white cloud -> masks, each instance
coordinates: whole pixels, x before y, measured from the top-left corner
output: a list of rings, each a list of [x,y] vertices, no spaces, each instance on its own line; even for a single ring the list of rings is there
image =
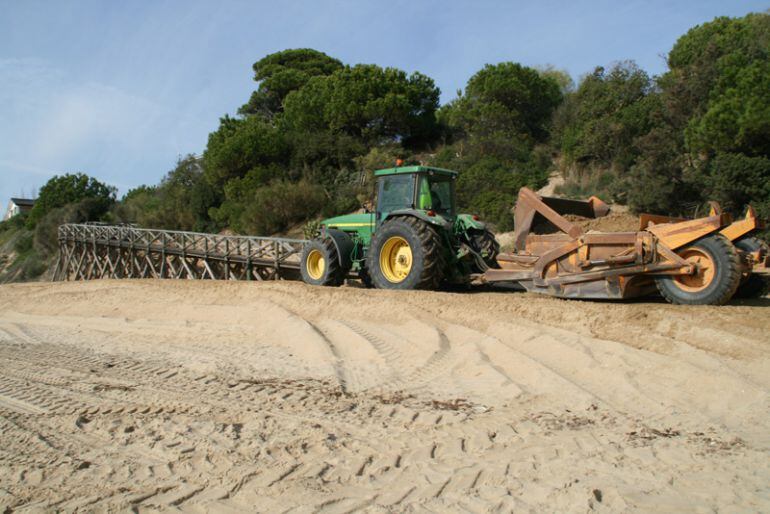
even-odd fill
[[[69,88],[51,97],[51,105],[41,120],[37,133],[39,144],[39,157],[44,161],[60,159],[85,150],[93,151],[97,145],[101,153],[121,147],[126,150],[137,149],[138,144],[148,137],[148,129],[156,122],[158,108],[147,100],[128,94],[117,88],[95,83],[85,83]]]
[[[40,185],[55,173],[83,171],[120,186],[125,182],[131,159],[139,157],[162,129],[158,125],[162,111],[157,105],[146,99],[129,93],[115,86],[94,82],[82,82],[58,69],[36,59],[0,59],[0,161],[0,195],[8,196],[23,188],[29,189]]]

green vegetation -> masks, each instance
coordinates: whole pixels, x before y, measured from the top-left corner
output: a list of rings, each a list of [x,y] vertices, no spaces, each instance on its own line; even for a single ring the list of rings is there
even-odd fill
[[[267,56],[253,65],[259,86],[236,119],[225,115],[216,131],[212,133],[202,159],[203,175],[211,190],[205,216],[198,216],[198,226],[228,227],[239,232],[269,234],[321,215],[332,216],[358,208],[368,195],[373,169],[391,166],[398,157],[407,162],[446,166],[462,171],[461,206],[478,212],[505,229],[511,226],[510,202],[521,185],[539,186],[545,182],[551,160],[547,146],[551,114],[561,101],[566,75],[553,69],[539,71],[512,63],[489,65],[471,78],[464,93],[439,111],[439,91],[432,79],[422,74],[371,65],[346,66],[318,51],[288,50]]]
[[[115,202],[115,188],[104,184],[93,178],[81,173],[53,177],[42,187],[34,207],[29,213],[16,216],[0,224],[0,282],[37,279],[48,267],[48,263],[58,250],[57,241],[58,226],[63,223],[105,220],[112,219],[111,211]]]
[[[254,80],[259,83],[259,87],[252,95],[248,103],[239,109],[239,114],[246,116],[253,115],[258,115],[269,119],[283,111],[283,102],[288,94],[303,87],[312,77],[329,75],[343,67],[341,62],[313,49],[292,49],[271,54],[253,64]]]
[[[219,197],[214,188],[205,178],[201,158],[189,155],[180,159],[174,169],[169,171],[158,186],[143,186],[130,190],[114,208],[111,214],[114,221],[136,223],[145,227],[165,228],[171,230],[189,230],[205,231],[215,228],[208,215],[209,206],[217,202]]]
[[[449,143],[438,151],[430,164],[461,171],[458,181],[459,208],[477,213],[503,230],[511,229],[513,222],[511,207],[519,188],[525,185],[538,188],[545,184],[551,164],[550,154],[544,145],[548,140],[552,114],[562,100],[561,86],[551,73],[545,73],[513,63],[502,63],[495,65],[487,65],[470,79],[464,93],[441,109],[439,117],[445,127]]]
[[[653,80],[631,63],[614,66],[608,74],[601,68],[583,79],[575,93],[569,93],[554,119],[554,148],[561,153],[562,172],[568,177],[566,191],[599,193],[618,201],[627,202],[634,210],[676,214],[692,214],[692,208],[709,199],[717,199],[729,210],[740,211],[751,201],[765,217],[770,216],[770,79],[770,15],[764,13],[734,19],[723,17],[693,28],[678,40],[668,57],[669,71]]]
[[[34,206],[27,219],[27,227],[33,229],[41,219],[56,209],[88,200],[89,217],[97,218],[105,214],[114,203],[116,188],[104,184],[93,178],[82,173],[53,176],[42,188]]]
[[[567,95],[554,117],[554,141],[569,174],[568,178],[574,183],[585,180],[587,175],[596,180],[602,180],[594,176],[598,173],[621,175],[631,167],[640,154],[639,148],[634,146],[634,140],[650,131],[649,113],[653,83],[650,77],[632,62],[623,62],[615,65],[608,70],[598,66],[594,72],[584,77],[576,91]],[[589,185],[590,190],[601,186],[597,183]],[[611,181],[604,178],[606,186]],[[614,191],[603,191],[606,195]]]
[[[439,90],[429,76],[368,64],[348,65],[313,49],[284,50],[261,58],[253,66],[257,88],[235,117],[223,116],[200,159],[188,156],[157,186],[133,190],[116,209],[122,219],[146,225],[201,230],[228,228],[241,233],[270,234],[301,226],[305,222],[355,210],[370,196],[372,170],[393,165],[394,160],[457,169],[459,209],[478,214],[501,230],[512,229],[511,207],[520,186],[541,187],[556,168],[567,178],[562,192],[581,196],[595,193],[638,210],[674,214],[691,214],[694,208],[712,197],[736,212],[752,201],[764,215],[770,215],[770,125],[770,14],[753,14],[739,19],[721,18],[690,30],[678,40],[668,57],[669,72],[654,78],[630,61],[597,68],[574,85],[568,74],[550,66],[531,68],[511,62],[486,65],[468,80],[466,87],[449,104],[439,106]],[[192,162],[196,173],[174,180]]]
[[[272,234],[302,227],[312,233],[314,220],[356,210],[370,197],[372,171],[394,165],[395,160],[458,170],[458,208],[479,215],[500,230],[512,229],[511,207],[520,186],[540,188],[557,168],[567,180],[561,192],[579,196],[596,194],[639,211],[687,215],[709,198],[738,213],[751,201],[765,218],[770,216],[770,14],[764,13],[737,18],[719,18],[690,30],[678,40],[668,55],[668,72],[654,78],[630,61],[599,67],[574,84],[570,75],[551,66],[532,68],[511,62],[488,64],[471,77],[455,99],[440,107],[438,89],[430,76],[369,64],[348,65],[315,49],[290,49],[267,55],[253,64],[256,89],[235,116],[222,116],[200,157],[186,155],[157,185],[137,187],[115,203],[115,189],[83,174],[56,176],[43,187],[36,205],[23,224],[0,224],[5,239],[12,232],[20,238],[18,256],[35,254],[39,264],[55,251],[55,227],[63,221],[103,220],[131,222],[150,227],[203,231],[230,229],[239,233]],[[31,259],[30,272],[40,267]]]

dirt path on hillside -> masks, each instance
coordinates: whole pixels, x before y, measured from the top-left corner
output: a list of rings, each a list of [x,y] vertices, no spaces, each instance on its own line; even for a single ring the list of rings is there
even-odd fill
[[[611,303],[566,301],[513,292],[447,293],[314,288],[298,283],[238,283],[195,281],[95,281],[83,283],[31,284],[0,286],[0,510],[147,510],[177,508],[187,511],[336,512],[365,511],[625,511],[767,511],[770,507],[770,315],[770,300],[722,307],[678,307],[660,303]]]

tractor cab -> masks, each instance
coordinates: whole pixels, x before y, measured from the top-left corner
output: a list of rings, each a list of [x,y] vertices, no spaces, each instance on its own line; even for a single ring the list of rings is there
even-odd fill
[[[393,213],[412,211],[419,211],[422,216],[431,217],[439,216],[447,222],[453,222],[456,215],[455,183],[457,176],[457,172],[445,169],[421,166],[406,166],[375,171],[376,190],[375,224],[379,225]]]

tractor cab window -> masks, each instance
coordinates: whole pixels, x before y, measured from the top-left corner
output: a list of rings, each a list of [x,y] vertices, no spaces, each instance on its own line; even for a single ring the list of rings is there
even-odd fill
[[[414,188],[414,177],[411,175],[393,175],[380,178],[380,183],[377,208],[378,218],[382,214],[401,209],[408,209],[413,208]]]
[[[423,210],[432,210],[444,216],[450,217],[454,217],[454,207],[453,184],[452,180],[447,177],[443,177],[424,175],[420,175],[419,184],[417,208]]]

